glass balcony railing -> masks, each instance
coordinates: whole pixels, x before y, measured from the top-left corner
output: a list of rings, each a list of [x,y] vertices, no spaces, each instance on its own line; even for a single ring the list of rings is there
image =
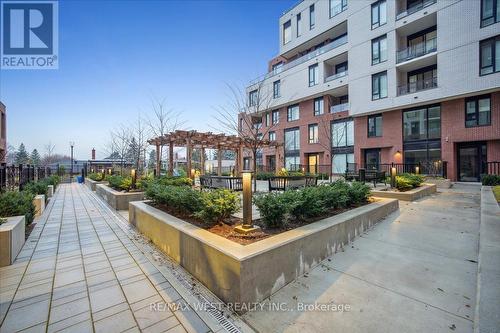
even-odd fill
[[[335,80],[339,78],[344,77],[348,75],[348,71],[347,70],[327,77],[326,77],[324,81],[325,83],[328,82]]]
[[[414,93],[420,91],[431,89],[437,87],[437,77],[432,77],[434,78],[428,79],[420,80],[403,85],[399,86],[398,89],[398,96]]]
[[[346,34],[321,47],[302,56],[281,66],[279,72],[283,72],[287,70],[303,63],[320,55],[330,51],[338,47],[347,43],[348,39]],[[250,82],[250,85],[252,85],[278,74],[277,71],[272,71],[261,77],[260,77]]]
[[[437,51],[437,37],[428,40],[399,51],[397,51],[397,63],[403,62],[423,56],[430,53]]]
[[[421,10],[437,2],[437,0],[423,0],[423,1],[416,5],[411,7],[406,10],[401,12],[396,15],[396,21],[401,19],[412,14]]]
[[[345,103],[341,104],[333,105],[330,107],[330,113],[336,113],[345,111],[349,110],[349,103]]]

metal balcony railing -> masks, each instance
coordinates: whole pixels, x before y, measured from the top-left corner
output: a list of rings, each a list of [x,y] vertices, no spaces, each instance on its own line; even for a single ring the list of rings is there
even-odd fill
[[[329,82],[348,75],[348,71],[347,70],[342,72],[334,74],[325,78],[324,83]]]
[[[346,35],[345,35],[325,45],[320,48],[310,52],[301,57],[287,63],[282,66],[279,71],[280,73],[303,63],[318,56],[334,49],[342,45],[346,44],[348,40]],[[277,71],[271,71],[263,76],[255,79],[249,83],[252,85],[278,74]]]
[[[430,53],[437,51],[437,37],[428,40],[399,51],[397,51],[397,63],[403,62],[423,56]]]
[[[405,17],[421,10],[437,2],[437,0],[425,0],[421,2],[421,3],[401,12],[396,15],[396,21],[401,19]]]
[[[437,77],[434,77],[434,78],[412,82],[398,87],[398,96],[414,93],[420,91],[431,89],[437,87]]]
[[[349,103],[345,103],[341,104],[333,105],[330,107],[330,113],[334,113],[346,111],[349,109]]]

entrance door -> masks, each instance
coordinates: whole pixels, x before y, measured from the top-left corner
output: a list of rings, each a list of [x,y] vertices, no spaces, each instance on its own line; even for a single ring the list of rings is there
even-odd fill
[[[266,160],[267,168],[266,172],[275,172],[276,168],[276,156],[274,155],[270,155],[272,156],[267,156],[267,162]]]
[[[308,172],[312,174],[316,174],[318,172],[317,167],[318,169],[318,154],[309,154],[308,157]]]
[[[486,149],[486,144],[483,142],[474,143],[465,143],[459,144],[458,149],[458,177],[459,181],[470,182],[480,182],[480,176],[484,171],[484,165],[487,160]]]
[[[365,168],[368,170],[377,170],[379,169],[380,159],[380,149],[366,149],[365,152]]]

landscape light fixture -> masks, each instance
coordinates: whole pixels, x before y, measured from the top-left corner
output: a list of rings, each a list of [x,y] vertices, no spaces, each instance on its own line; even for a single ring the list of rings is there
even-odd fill
[[[196,172],[197,171],[193,168],[192,170],[191,168],[191,178],[194,180]]]
[[[396,187],[396,179],[397,171],[396,167],[391,167],[391,187],[394,188]]]
[[[252,172],[249,170],[243,170],[242,173],[243,197],[243,224],[235,227],[235,231],[239,233],[246,234],[259,230],[260,230],[260,227],[252,225]]]
[[[415,168],[415,173],[418,174],[420,173],[420,167],[417,165]]]
[[[133,168],[131,170],[131,175],[132,181],[131,185],[132,189],[135,189],[136,185],[136,170],[137,169]]]

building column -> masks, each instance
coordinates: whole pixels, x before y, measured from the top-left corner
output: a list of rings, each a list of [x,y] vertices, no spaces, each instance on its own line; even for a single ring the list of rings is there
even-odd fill
[[[155,168],[156,176],[160,176],[161,167],[161,163],[160,148],[161,148],[160,144],[156,144],[156,163]]]
[[[191,155],[192,155],[191,142],[190,138],[187,138],[186,141],[186,152],[187,166],[187,170],[188,178],[194,177],[191,171],[192,170]]]
[[[237,150],[235,150],[235,163],[234,172],[234,176],[239,176],[239,151]]]
[[[174,156],[174,146],[172,141],[170,141],[169,146],[169,155],[168,170],[168,174],[169,176],[173,176]]]

